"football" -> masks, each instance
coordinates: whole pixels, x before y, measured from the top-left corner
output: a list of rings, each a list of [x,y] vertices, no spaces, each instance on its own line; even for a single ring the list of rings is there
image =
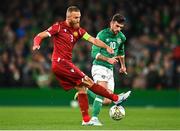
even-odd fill
[[[124,107],[115,105],[111,107],[109,111],[109,114],[112,119],[117,121],[123,119],[125,116],[125,111]]]

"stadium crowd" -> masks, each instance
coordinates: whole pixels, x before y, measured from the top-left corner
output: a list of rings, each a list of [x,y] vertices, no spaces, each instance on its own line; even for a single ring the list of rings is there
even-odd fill
[[[121,88],[125,87],[130,88],[135,88],[148,89],[152,88],[159,89],[169,89],[173,88],[180,89],[180,0],[152,0],[148,1],[142,0],[137,1],[133,0],[98,0],[52,0],[33,0],[29,1],[19,0],[5,0],[0,6],[0,76],[0,87],[56,87],[58,84],[51,72],[51,55],[53,46],[50,39],[46,39],[43,43],[40,51],[32,52],[32,44],[34,35],[41,31],[45,30],[57,20],[64,20],[65,16],[64,15],[66,10],[69,5],[76,5],[80,8],[82,13],[81,24],[88,32],[94,36],[102,29],[109,26],[108,24],[113,14],[119,12],[126,17],[126,25],[123,31],[127,38],[126,45],[126,62],[128,75],[123,75],[115,71],[116,88]],[[74,63],[90,76],[92,76],[90,72],[92,63],[91,52],[91,44],[89,44],[84,41],[79,41],[74,51],[73,60]],[[115,67],[118,68],[119,64]]]

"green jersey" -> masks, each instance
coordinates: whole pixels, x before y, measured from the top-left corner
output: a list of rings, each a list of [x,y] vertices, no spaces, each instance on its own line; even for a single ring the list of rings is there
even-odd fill
[[[106,50],[106,49],[98,47],[98,46],[93,45],[92,48],[91,54],[94,60],[93,61],[93,65],[101,65],[106,67],[110,69],[113,69],[113,65],[105,61],[98,60],[96,59],[96,55],[100,53],[101,55],[111,58],[117,56],[123,56],[125,55],[124,48],[124,43],[126,39],[125,35],[121,32],[120,32],[116,35],[109,29],[111,28],[107,28],[101,31],[97,34],[97,38],[99,39],[105,43],[113,49],[114,49],[114,54],[109,54]]]

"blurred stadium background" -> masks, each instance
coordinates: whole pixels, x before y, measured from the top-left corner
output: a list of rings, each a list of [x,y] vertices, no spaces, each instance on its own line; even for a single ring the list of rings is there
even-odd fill
[[[176,107],[179,112],[180,100],[180,14],[180,1],[178,0],[123,0],[64,0],[25,0],[5,0],[0,6],[0,86],[0,106],[23,105],[27,105],[68,106],[73,97],[75,91],[65,92],[59,86],[54,76],[51,72],[51,56],[53,45],[50,39],[45,39],[39,52],[31,52],[33,38],[37,33],[46,29],[56,21],[59,20],[64,20],[67,7],[71,5],[77,5],[81,10],[82,15],[81,22],[81,26],[85,28],[91,35],[95,36],[102,29],[109,26],[109,21],[114,13],[119,12],[127,18],[125,29],[123,31],[127,38],[125,50],[126,50],[126,62],[128,74],[127,76],[118,74],[117,68],[120,66],[116,65],[115,78],[116,86],[115,88],[116,92],[120,92],[124,90],[133,90],[132,97],[127,101],[127,106],[146,106],[169,107]],[[77,66],[91,77],[90,71],[92,63],[92,59],[90,55],[91,48],[91,44],[84,41],[79,41],[74,50],[73,61]]]

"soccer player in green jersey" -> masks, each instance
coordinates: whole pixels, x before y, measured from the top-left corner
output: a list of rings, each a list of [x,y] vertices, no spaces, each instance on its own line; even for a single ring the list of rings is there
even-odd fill
[[[104,42],[105,43],[113,49],[114,49],[114,54],[110,54],[104,49],[94,45],[92,46],[92,50],[93,64],[91,72],[92,72],[92,76],[95,82],[101,85],[106,88],[111,92],[114,92],[114,81],[113,70],[114,64],[116,64],[119,59],[121,66],[118,72],[127,74],[125,63],[125,55],[124,44],[126,40],[126,39],[125,35],[121,32],[122,28],[124,27],[125,17],[118,13],[113,16],[113,17],[110,23],[110,28],[107,28],[101,31],[97,34],[97,38]],[[103,103],[104,104],[109,104],[113,101],[107,98],[102,98],[104,97],[95,94],[89,90],[88,89],[87,93],[91,95],[90,96],[94,97],[93,108],[91,122],[92,122],[94,126],[102,126],[102,123],[99,121],[98,116],[100,112]],[[131,90],[126,93],[131,94]]]

